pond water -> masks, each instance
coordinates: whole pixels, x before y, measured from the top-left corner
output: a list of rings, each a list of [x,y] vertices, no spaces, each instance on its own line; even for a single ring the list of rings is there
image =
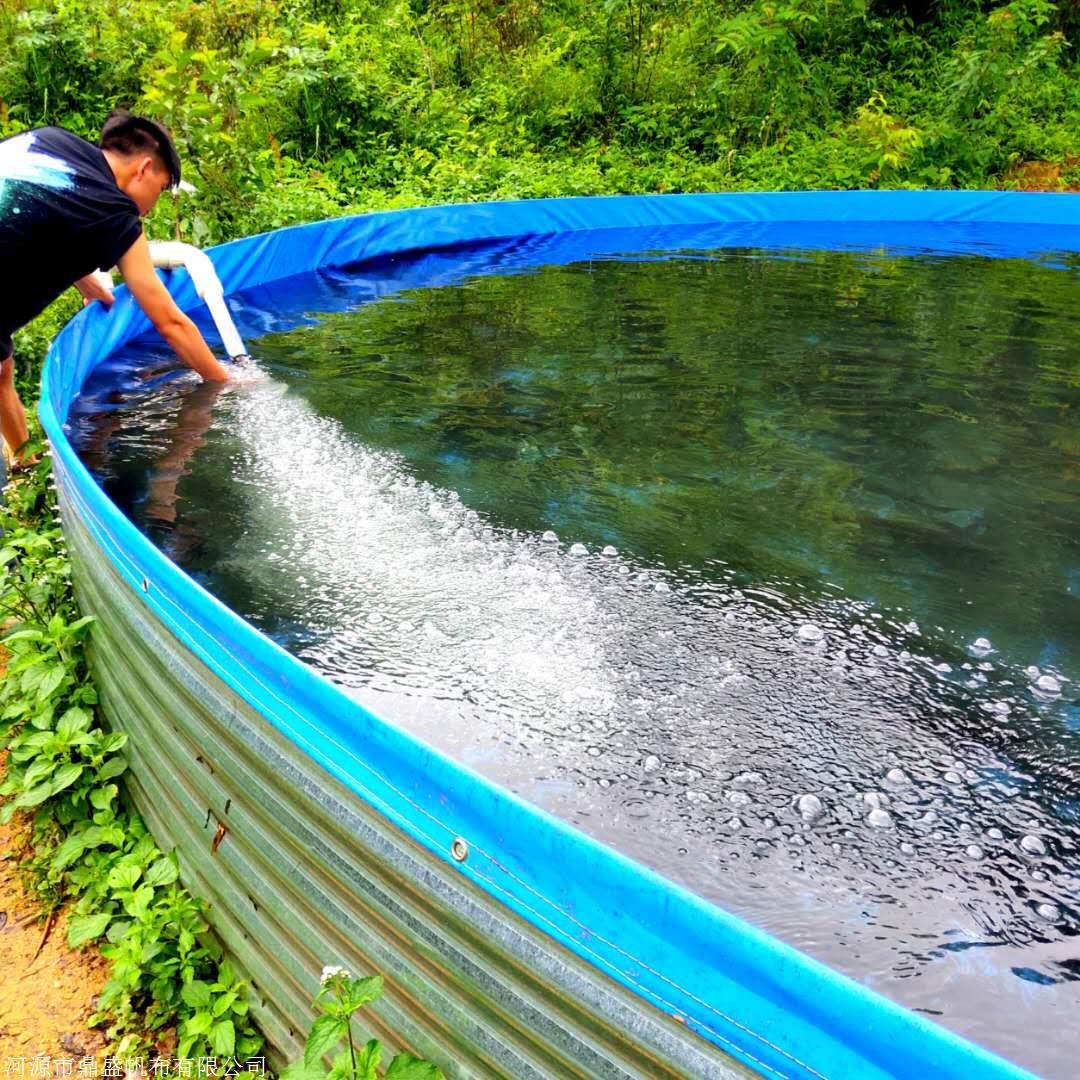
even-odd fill
[[[709,247],[688,242],[680,250],[601,256],[527,269],[492,257],[488,273],[464,272],[451,253],[409,277],[407,260],[372,264],[239,298],[237,314],[272,331],[249,343],[266,378],[222,391],[173,372],[154,343],[131,348],[95,376],[76,409],[72,434],[107,491],[169,555],[225,602],[375,711],[548,810],[881,992],[1048,1076],[1071,1076],[1080,1028],[1080,423],[1080,286],[1068,260],[992,258],[976,253]]]

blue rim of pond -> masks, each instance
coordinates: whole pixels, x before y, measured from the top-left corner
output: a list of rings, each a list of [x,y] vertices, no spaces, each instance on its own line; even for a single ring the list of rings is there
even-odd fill
[[[143,595],[150,613],[184,646],[314,760],[413,839],[562,945],[759,1072],[783,1076],[1026,1076],[1024,1071],[878,995],[699,898],[486,780],[371,713],[232,612],[170,562],[105,496],[78,457],[64,430],[70,408],[91,371],[122,346],[151,328],[124,289],[111,312],[93,304],[64,329],[51,347],[43,374],[40,410],[61,490],[122,578]],[[1068,195],[971,192],[829,192],[580,198],[432,207],[337,219],[234,241],[210,252],[229,296],[288,278],[403,255],[436,254],[452,279],[477,268],[483,248],[510,250],[514,267],[573,260],[607,245],[596,244],[598,230],[668,230],[715,225],[719,243],[736,246],[910,249],[1020,257],[1080,251],[1080,198]],[[193,313],[200,305],[185,272],[168,279],[180,307]],[[450,849],[456,837],[468,839],[469,858],[455,862]],[[304,318],[294,304],[288,319]]]

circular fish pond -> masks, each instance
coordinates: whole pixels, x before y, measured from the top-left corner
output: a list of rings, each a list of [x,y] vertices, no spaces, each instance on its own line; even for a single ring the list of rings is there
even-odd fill
[[[229,300],[259,373],[227,388],[201,385],[149,337],[127,343],[91,374],[68,419],[73,444],[106,493],[157,546],[213,595],[375,714],[552,814],[909,1008],[1048,1077],[1072,1068],[1080,990],[1080,705],[1080,371],[1079,229],[993,222],[891,224],[709,221],[668,227],[590,228],[375,256],[236,293]]]

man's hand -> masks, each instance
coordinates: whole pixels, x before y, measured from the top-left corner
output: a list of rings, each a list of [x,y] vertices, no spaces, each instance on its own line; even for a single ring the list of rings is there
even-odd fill
[[[84,298],[84,306],[95,300],[99,300],[107,307],[111,307],[114,301],[113,293],[96,274],[93,273],[77,280],[74,285]]]
[[[141,308],[162,336],[181,358],[207,381],[229,381],[229,372],[209,349],[196,326],[179,308],[154,270],[145,236],[140,236],[120,258],[118,266],[130,291]]]

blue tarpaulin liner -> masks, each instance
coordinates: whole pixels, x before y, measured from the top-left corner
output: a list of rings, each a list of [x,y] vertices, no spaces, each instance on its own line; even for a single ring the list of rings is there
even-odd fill
[[[123,292],[110,312],[95,304],[60,333],[47,358],[40,409],[62,493],[123,579],[142,592],[152,617],[309,756],[404,832],[532,924],[656,1007],[763,1075],[793,1077],[1000,1077],[1028,1074],[863,988],[518,799],[372,714],[239,618],[179,570],[107,500],[69,443],[64,427],[70,408],[91,372],[121,346],[151,329],[145,317]],[[456,278],[468,268],[471,248],[500,245],[504,267],[568,261],[599,250],[618,250],[598,230],[648,229],[659,250],[678,247],[679,229],[708,227],[716,246],[885,247],[1018,257],[1080,251],[1080,199],[1069,195],[938,192],[855,192],[580,198],[425,208],[338,219],[235,241],[210,251],[228,296],[242,292],[248,307],[236,312],[242,334],[275,329],[301,318],[311,298],[300,284],[290,311],[259,310],[259,287],[290,277],[352,266],[367,260],[426,255],[425,276]],[[168,279],[180,306],[194,313],[199,304],[185,272]],[[455,862],[450,848],[457,837],[467,838],[469,855]]]

